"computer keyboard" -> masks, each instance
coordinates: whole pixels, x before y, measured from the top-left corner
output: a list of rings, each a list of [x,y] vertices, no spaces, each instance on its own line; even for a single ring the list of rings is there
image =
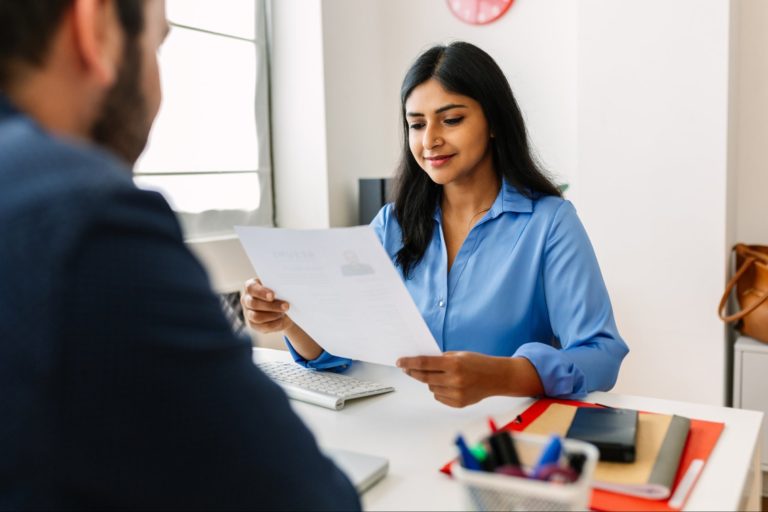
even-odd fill
[[[348,400],[394,391],[394,387],[334,373],[318,371],[304,368],[294,363],[278,361],[257,362],[258,367],[275,382],[281,386],[290,398],[306,402],[335,410],[342,409]]]

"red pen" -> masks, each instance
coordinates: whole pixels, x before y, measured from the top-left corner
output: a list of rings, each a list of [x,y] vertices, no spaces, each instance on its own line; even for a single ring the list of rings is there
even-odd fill
[[[488,424],[492,434],[493,434],[499,431],[493,419],[489,417],[488,420]]]

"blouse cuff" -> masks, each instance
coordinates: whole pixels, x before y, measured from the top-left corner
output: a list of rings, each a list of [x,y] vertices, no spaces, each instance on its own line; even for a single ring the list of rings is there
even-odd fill
[[[518,348],[513,357],[522,357],[531,362],[539,374],[546,396],[564,398],[584,398],[587,393],[586,380],[582,371],[572,362],[563,357],[562,351],[544,343],[533,342],[524,344]]]
[[[339,357],[333,355],[324,350],[317,358],[310,360],[305,359],[295,350],[287,336],[284,336],[284,340],[291,355],[296,363],[306,368],[320,370],[339,372],[345,371],[352,363],[351,359]]]

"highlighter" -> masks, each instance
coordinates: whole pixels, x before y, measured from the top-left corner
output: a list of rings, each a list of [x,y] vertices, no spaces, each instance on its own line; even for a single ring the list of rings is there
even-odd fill
[[[493,472],[498,465],[494,454],[490,447],[485,443],[480,443],[470,447],[471,452],[480,465],[483,471],[489,472]]]

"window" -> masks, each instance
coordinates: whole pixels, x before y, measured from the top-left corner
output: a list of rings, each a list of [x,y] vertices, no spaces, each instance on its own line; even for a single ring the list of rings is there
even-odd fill
[[[265,0],[228,0],[224,3],[205,0],[167,0],[167,14],[172,30],[159,55],[163,93],[163,101],[146,150],[136,165],[135,180],[140,187],[161,191],[177,213],[188,240],[232,235],[234,224],[273,225],[273,219],[269,127]]]

